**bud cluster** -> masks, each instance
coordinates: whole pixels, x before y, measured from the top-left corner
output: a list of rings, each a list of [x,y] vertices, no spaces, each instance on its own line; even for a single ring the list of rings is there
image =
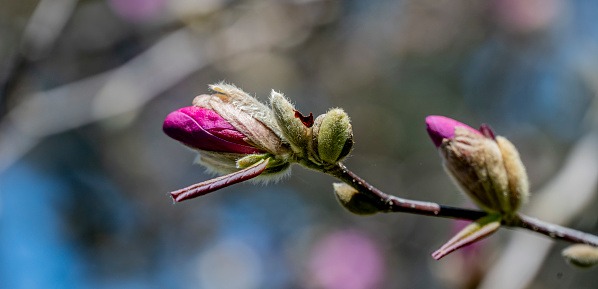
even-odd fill
[[[312,113],[306,117],[299,113],[282,94],[272,90],[269,107],[263,104],[240,89],[232,85],[221,83],[209,86],[215,93],[210,95],[206,94],[195,97],[191,106],[179,109],[169,114],[164,121],[163,130],[170,137],[199,152],[197,162],[215,172],[228,175],[191,186],[172,193],[174,199],[178,201],[202,195],[237,182],[243,181],[259,176],[276,176],[288,171],[291,163],[298,163],[317,169],[337,164],[350,153],[353,143],[353,137],[349,117],[342,109],[333,109],[320,116],[314,121]]]
[[[223,175],[170,193],[176,202],[200,196],[243,181],[266,176],[278,176],[289,171],[291,164],[296,163],[337,177],[346,183],[334,183],[335,195],[343,207],[354,214],[369,215],[381,212],[406,212],[474,220],[431,255],[437,260],[464,246],[478,241],[494,233],[503,225],[530,228],[551,236],[566,237],[575,242],[584,243],[569,247],[562,252],[563,257],[574,266],[589,267],[598,265],[598,237],[592,239],[572,230],[526,220],[517,211],[528,198],[529,186],[525,168],[514,145],[502,136],[496,136],[489,126],[483,125],[478,130],[452,119],[441,116],[427,116],[426,121],[428,133],[443,159],[444,168],[454,181],[484,212],[445,207],[434,203],[406,200],[384,194],[350,172],[340,163],[351,151],[353,144],[353,133],[348,115],[341,108],[334,108],[314,119],[312,112],[306,116],[299,112],[283,94],[272,90],[269,107],[232,85],[221,83],[209,86],[215,93],[199,95],[192,101],[192,106],[181,108],[169,114],[164,121],[163,130],[167,135],[198,152],[197,162],[211,170]]]
[[[320,115],[314,121],[312,113],[306,117],[296,110],[290,102],[280,93],[272,91],[270,102],[277,122],[285,138],[289,143],[294,152],[299,155],[307,157],[310,161],[318,165],[324,166],[338,163],[348,155],[352,148],[353,144],[353,134],[352,129],[348,115],[340,108],[331,109],[325,114]]]

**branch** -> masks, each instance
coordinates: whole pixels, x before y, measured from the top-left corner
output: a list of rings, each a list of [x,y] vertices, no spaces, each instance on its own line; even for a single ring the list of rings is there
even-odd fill
[[[405,199],[386,194],[368,183],[354,173],[349,170],[341,163],[337,164],[339,165],[325,170],[325,172],[341,180],[354,188],[360,192],[373,197],[386,207],[382,210],[385,212],[401,212],[439,217],[459,219],[470,220],[475,220],[488,215],[485,212],[441,205],[431,202],[425,202]]]
[[[338,165],[324,169],[325,172],[341,180],[355,189],[359,192],[368,196],[375,202],[374,206],[379,207],[381,212],[401,212],[438,217],[468,220],[476,220],[487,215],[486,212],[461,208],[446,206],[431,202],[425,202],[401,198],[386,194],[368,183],[354,173],[348,170],[343,164],[339,163]],[[598,246],[598,236],[593,235],[565,227],[535,219],[518,213],[513,220],[503,221],[502,225],[510,227],[518,227],[530,230],[547,236],[551,238],[575,243],[590,244],[588,245]]]

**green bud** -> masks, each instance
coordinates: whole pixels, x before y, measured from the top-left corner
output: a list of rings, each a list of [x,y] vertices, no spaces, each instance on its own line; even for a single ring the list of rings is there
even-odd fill
[[[562,256],[571,264],[578,267],[583,268],[588,268],[598,264],[598,248],[596,247],[584,244],[576,244],[569,247],[562,251]]]
[[[378,198],[373,197],[370,195],[361,193],[352,187],[346,184],[342,183],[333,183],[334,191],[338,201],[340,202],[343,207],[352,213],[359,215],[370,215],[374,214],[378,212],[384,211],[385,204]]]
[[[291,171],[287,170],[290,166],[289,160],[285,158],[285,155],[279,156],[275,156],[266,152],[265,154],[254,154],[248,155],[237,160],[236,163],[237,169],[244,169],[252,166],[264,160],[269,160],[268,164],[266,168],[263,173],[265,177],[266,176],[276,179],[284,176],[285,174]],[[263,177],[260,177],[257,179],[262,180],[267,179]]]
[[[351,151],[353,144],[353,134],[352,129],[348,115],[341,108],[337,108],[331,110],[324,115],[319,116],[314,123],[312,130],[312,138],[311,151],[315,156],[314,158],[324,163],[328,163],[332,164],[337,163],[347,156]]]
[[[270,100],[271,106],[277,123],[281,130],[284,137],[290,144],[293,150],[297,153],[302,153],[307,149],[309,128],[313,123],[304,122],[302,115],[296,111],[293,105],[280,93],[273,91],[272,90]],[[310,119],[313,120],[313,115]]]
[[[238,169],[243,169],[253,165],[262,160],[272,157],[272,155],[270,154],[251,154],[236,160],[236,165]]]

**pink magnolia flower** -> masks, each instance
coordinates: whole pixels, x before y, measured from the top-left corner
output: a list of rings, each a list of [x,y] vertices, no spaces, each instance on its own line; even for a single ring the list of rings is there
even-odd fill
[[[172,138],[192,148],[209,151],[240,153],[241,154],[263,153],[261,149],[251,146],[246,142],[247,138],[244,134],[240,132],[227,121],[214,111],[206,108],[192,106],[179,109],[169,114],[166,118],[163,125],[163,131]]]

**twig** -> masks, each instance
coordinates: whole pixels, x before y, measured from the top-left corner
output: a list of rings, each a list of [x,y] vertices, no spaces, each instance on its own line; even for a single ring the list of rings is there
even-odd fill
[[[448,218],[471,220],[475,220],[488,215],[485,212],[441,205],[431,202],[425,202],[405,199],[386,194],[368,183],[354,173],[349,170],[340,162],[338,165],[324,171],[325,172],[345,182],[360,192],[372,195],[386,205],[386,212],[402,212]]]
[[[343,164],[340,163],[336,166],[325,169],[325,172],[341,180],[354,188],[360,192],[371,196],[373,200],[377,200],[385,206],[383,212],[400,212],[439,217],[469,220],[473,221],[487,215],[486,212],[461,208],[446,206],[431,202],[425,202],[405,199],[386,194],[369,184],[364,180],[346,168]],[[554,239],[562,240],[574,243],[583,243],[598,246],[598,236],[593,235],[565,227],[535,219],[518,213],[512,220],[503,221],[503,226],[524,228],[547,236]]]
[[[525,215],[519,214],[519,220],[513,226],[524,228],[550,237],[554,239],[562,240],[574,243],[580,243],[598,246],[598,236],[593,235],[558,225],[536,219]]]

